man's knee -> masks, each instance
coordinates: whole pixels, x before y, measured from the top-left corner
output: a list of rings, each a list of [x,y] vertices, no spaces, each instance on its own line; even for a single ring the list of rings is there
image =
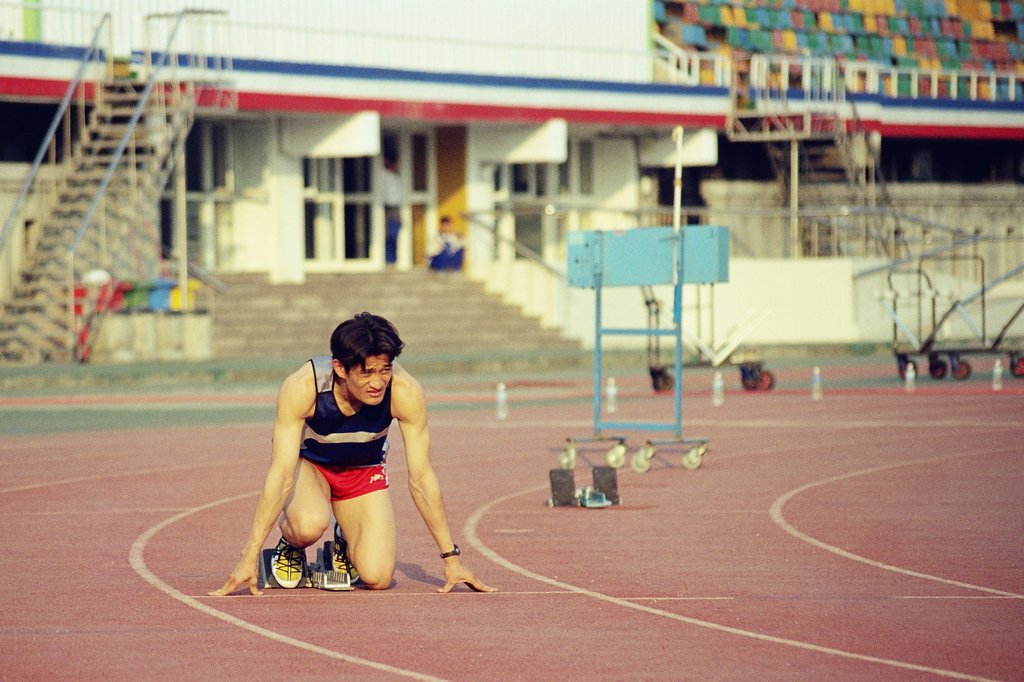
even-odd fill
[[[394,564],[384,561],[366,561],[365,558],[362,562],[354,561],[362,585],[365,589],[374,590],[383,590],[387,589],[392,585],[395,567]]]
[[[393,582],[393,572],[375,572],[367,573],[360,570],[359,577],[362,588],[370,590],[385,590],[390,588]]]
[[[299,547],[307,547],[317,542],[326,531],[330,521],[330,517],[320,518],[305,516],[296,518],[286,516],[281,527],[282,533],[289,544]]]

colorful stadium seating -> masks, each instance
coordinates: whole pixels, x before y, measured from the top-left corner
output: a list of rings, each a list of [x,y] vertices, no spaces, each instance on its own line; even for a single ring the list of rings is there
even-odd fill
[[[851,60],[872,61],[891,66],[927,69],[952,69],[982,72],[997,70],[1024,72],[1024,0],[655,0],[654,16],[663,34],[685,48],[704,50],[731,49],[743,53],[756,52],[790,54],[836,55]]]

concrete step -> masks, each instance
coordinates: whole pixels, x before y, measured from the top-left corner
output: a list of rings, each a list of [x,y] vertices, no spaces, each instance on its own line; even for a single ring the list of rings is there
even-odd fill
[[[303,285],[270,285],[265,275],[217,275],[228,287],[227,292],[218,295],[214,317],[213,342],[214,358],[267,357],[303,357],[328,351],[329,336],[338,323],[363,310],[383,316],[395,324],[406,343],[406,354],[444,356],[451,360],[505,356],[577,357],[581,353],[579,343],[561,338],[558,331],[543,328],[538,321],[503,303],[498,296],[487,293],[482,285],[459,276],[441,276],[421,270],[352,275],[311,275]]]

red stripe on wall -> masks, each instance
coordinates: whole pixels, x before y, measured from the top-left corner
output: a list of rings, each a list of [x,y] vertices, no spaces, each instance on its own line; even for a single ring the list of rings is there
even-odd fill
[[[930,139],[943,138],[947,139],[1024,140],[1024,128],[998,127],[987,127],[964,125],[926,125],[898,124],[878,123],[877,128],[884,137],[926,138]]]
[[[654,112],[525,107],[455,103],[423,102],[329,97],[309,95],[288,95],[268,93],[246,92],[239,94],[239,108],[245,110],[293,112],[346,113],[369,110],[378,111],[382,116],[437,121],[469,121],[541,122],[554,118],[563,118],[571,122],[634,125],[686,125],[725,128],[726,114],[667,114]]]
[[[14,96],[36,98],[43,98],[60,100],[63,96],[70,81],[35,79],[31,78],[9,77],[0,76],[0,97]],[[87,84],[87,94],[91,99],[92,89],[91,84]]]

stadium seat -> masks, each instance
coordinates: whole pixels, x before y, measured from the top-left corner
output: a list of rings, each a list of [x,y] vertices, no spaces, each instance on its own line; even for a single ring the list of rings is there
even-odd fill
[[[655,0],[653,5],[654,15],[654,20],[659,23],[666,23],[667,19],[667,13],[665,5],[662,0]]]
[[[726,28],[726,42],[731,47],[746,51],[750,49],[749,36],[747,29],[731,26]]]
[[[808,41],[809,47],[813,54],[817,55],[828,54],[829,52],[829,47],[828,34],[819,31],[816,31],[808,33]]]
[[[895,36],[898,35],[907,36],[911,35],[908,19],[906,17],[898,16],[889,17],[889,23],[890,33]]]
[[[681,24],[681,34],[682,42],[687,45],[706,49],[708,45],[705,28],[698,24]]]
[[[724,24],[722,20],[720,8],[718,6],[706,5],[702,5],[698,7],[698,14],[700,22],[707,25],[716,26],[723,26]]]

